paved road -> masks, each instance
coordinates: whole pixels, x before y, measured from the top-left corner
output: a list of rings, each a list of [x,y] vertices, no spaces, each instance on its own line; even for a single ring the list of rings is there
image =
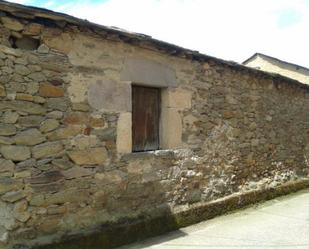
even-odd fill
[[[148,248],[155,249],[182,249],[211,248],[229,249],[233,248],[246,249],[256,248],[279,249],[309,249],[309,190],[305,190],[285,197],[275,199],[267,202],[256,207],[249,208],[229,215],[223,216],[207,221],[158,237],[148,240],[142,243],[133,244],[129,246],[121,247],[121,249],[144,249]]]

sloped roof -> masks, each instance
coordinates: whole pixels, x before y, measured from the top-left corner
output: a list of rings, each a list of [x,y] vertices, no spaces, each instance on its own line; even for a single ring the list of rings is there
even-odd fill
[[[252,60],[259,56],[260,57],[276,62],[280,63],[281,64],[292,66],[297,68],[301,68],[301,69],[309,71],[309,68],[292,63],[276,58],[268,55],[266,55],[262,53],[256,53],[250,57],[243,62],[242,64],[245,65]]]
[[[131,32],[115,27],[106,26],[94,23],[62,13],[56,12],[46,9],[18,4],[0,0],[0,15],[2,10],[3,11],[8,13],[13,16],[33,20],[48,20],[55,23],[59,28],[64,27],[66,23],[76,25],[82,28],[89,28],[94,32],[105,37],[107,35],[114,36],[116,40],[121,40],[124,42],[147,48],[151,47],[155,49],[170,55],[203,62],[212,61],[239,71],[242,71],[265,77],[269,77],[278,80],[279,83],[282,80],[287,81],[298,86],[309,90],[309,86],[298,81],[278,74],[265,72],[255,69],[246,66],[232,61],[228,61],[204,54],[169,43],[153,38],[150,36],[143,34]]]

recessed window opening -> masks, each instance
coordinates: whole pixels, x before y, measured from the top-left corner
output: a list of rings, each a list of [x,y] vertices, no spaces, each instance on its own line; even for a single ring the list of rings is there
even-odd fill
[[[37,49],[40,45],[40,40],[32,37],[26,36],[22,36],[24,37],[18,38],[10,35],[9,40],[11,44],[12,48],[17,48],[25,50],[37,50]]]

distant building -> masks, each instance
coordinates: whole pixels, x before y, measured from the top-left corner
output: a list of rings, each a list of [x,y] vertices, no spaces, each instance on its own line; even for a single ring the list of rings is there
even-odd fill
[[[255,54],[242,63],[245,65],[254,68],[273,73],[277,73],[282,75],[296,80],[306,84],[309,84],[309,69],[295,64],[284,61],[281,60],[270,56],[259,53],[255,53]]]

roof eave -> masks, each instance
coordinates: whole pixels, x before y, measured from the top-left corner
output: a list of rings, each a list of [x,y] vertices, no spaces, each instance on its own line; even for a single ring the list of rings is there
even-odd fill
[[[162,50],[168,54],[178,56],[181,54],[183,58],[200,61],[212,61],[232,68],[276,79],[280,79],[291,82],[303,88],[309,89],[309,85],[304,84],[296,80],[277,74],[270,73],[258,70],[232,61],[228,61],[204,54],[169,43],[155,39],[147,35],[126,31],[118,28],[106,26],[94,23],[65,14],[41,8],[33,7],[4,1],[0,0],[0,10],[7,12],[14,16],[32,19],[39,17],[55,21],[55,22],[62,21],[79,26],[88,28],[100,31],[100,35],[105,32],[114,34],[131,39],[135,39],[143,43],[151,44],[153,46]],[[254,54],[258,55],[259,53]]]

